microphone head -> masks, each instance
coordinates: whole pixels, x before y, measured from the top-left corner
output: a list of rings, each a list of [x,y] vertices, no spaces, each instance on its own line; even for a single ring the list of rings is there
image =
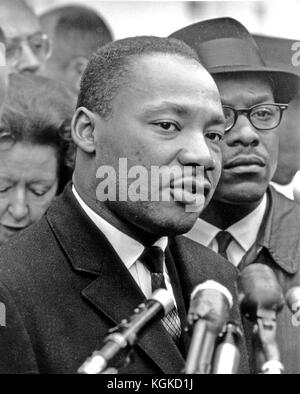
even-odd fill
[[[240,274],[238,280],[239,300],[242,313],[251,320],[256,320],[258,308],[276,312],[277,314],[281,310],[284,304],[284,299],[282,291],[275,274],[271,268],[263,264],[258,263],[247,266]]]
[[[151,296],[150,299],[159,302],[162,306],[164,310],[165,316],[175,307],[173,298],[169,291],[165,289],[161,288],[162,289],[155,290]]]
[[[229,312],[233,305],[233,299],[231,293],[223,286],[215,281],[209,280],[195,287],[191,295],[190,307],[187,318],[189,325],[193,325],[195,321],[199,320],[200,318],[205,320],[210,326],[211,330],[219,331],[223,328],[224,324],[229,317]]]
[[[230,308],[232,308],[233,304],[233,298],[230,292],[226,287],[215,281],[211,280],[208,280],[196,286],[193,291],[191,295],[191,299],[193,299],[199,295],[199,291],[206,290],[213,290],[217,291],[222,294],[227,300],[229,304]]]
[[[297,311],[300,307],[300,286],[296,286],[289,289],[286,294],[286,302],[291,312],[297,312]]]

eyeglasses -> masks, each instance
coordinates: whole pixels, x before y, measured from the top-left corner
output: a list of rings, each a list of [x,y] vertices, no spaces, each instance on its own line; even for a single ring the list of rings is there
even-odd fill
[[[15,136],[11,133],[7,131],[0,124],[0,152],[3,151],[11,149],[11,147],[15,144],[16,140]]]
[[[51,54],[52,50],[51,42],[46,34],[38,33],[22,38],[6,39],[6,59],[8,64],[13,67],[17,65],[21,58],[23,53],[23,49],[24,45],[28,45],[32,52],[40,62],[43,62],[49,58]]]
[[[243,114],[247,117],[252,126],[259,130],[270,130],[276,128],[280,124],[284,110],[288,108],[288,104],[279,104],[274,103],[270,104],[261,104],[253,106],[249,108],[244,108],[236,109],[226,105],[223,105],[223,110],[225,118],[225,130],[229,131],[233,128],[237,121],[239,115]]]

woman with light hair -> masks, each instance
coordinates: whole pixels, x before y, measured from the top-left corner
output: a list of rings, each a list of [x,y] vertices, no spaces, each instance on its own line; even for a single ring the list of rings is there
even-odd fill
[[[71,93],[60,83],[37,76],[25,76],[14,74],[10,78],[10,84],[9,91],[4,108],[0,130],[0,245],[5,242],[19,231],[38,221],[45,212],[55,196],[60,193],[72,174],[74,150],[70,130],[70,124],[75,104]]]

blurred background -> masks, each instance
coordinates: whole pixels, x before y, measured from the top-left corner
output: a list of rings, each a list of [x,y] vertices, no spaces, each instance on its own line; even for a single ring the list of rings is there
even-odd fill
[[[38,14],[52,8],[67,4],[81,4],[95,8],[110,25],[116,39],[137,35],[154,35],[165,36],[186,25],[201,20],[224,16],[230,16],[237,19],[245,25],[250,32],[295,39],[300,38],[300,0],[247,1],[133,1],[125,1],[71,0],[27,0]]]

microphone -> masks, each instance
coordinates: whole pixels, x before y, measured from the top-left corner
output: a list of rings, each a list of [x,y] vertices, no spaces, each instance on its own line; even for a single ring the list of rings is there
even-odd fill
[[[256,321],[259,311],[264,310],[272,311],[275,315],[280,312],[284,304],[284,299],[282,290],[272,269],[266,265],[257,263],[248,266],[241,272],[238,279],[239,297],[241,311],[250,321]]]
[[[254,327],[252,340],[256,358],[257,365],[261,372],[265,374],[281,374],[284,368],[280,361],[280,355],[276,339],[277,315],[283,307],[284,301],[282,290],[278,282],[275,274],[271,268],[264,264],[256,263],[248,266],[241,272],[238,281],[240,307],[243,314],[251,321],[256,323]]]
[[[214,281],[209,280],[197,286],[191,294],[191,300],[187,318],[188,324],[193,330],[192,338],[186,362],[185,371],[186,374],[209,374],[211,369],[211,365],[217,337],[222,330],[226,321],[228,320],[230,310],[233,304],[232,295],[224,286]]]
[[[289,289],[286,294],[286,301],[288,306],[291,311],[292,312],[297,312],[300,308],[300,286],[296,286]]]
[[[108,334],[104,340],[104,344],[100,350],[93,353],[78,370],[78,373],[85,374],[98,374],[110,367],[116,367],[115,362],[120,353],[124,353],[126,355],[137,342],[141,336],[152,322],[159,320],[169,313],[174,307],[173,299],[169,292],[165,289],[157,289],[146,302],[141,304],[134,310],[133,315],[126,319],[122,320],[120,324],[114,328],[108,331]]]
[[[214,357],[213,367],[212,374],[237,374],[240,361],[240,352],[238,346],[240,340],[242,335],[241,331],[238,325],[234,322],[228,322],[225,330],[222,337],[221,342],[217,347]]]
[[[300,286],[296,286],[289,289],[286,294],[286,302],[290,310],[293,314],[292,319],[292,323],[295,327],[299,327],[300,325]]]

